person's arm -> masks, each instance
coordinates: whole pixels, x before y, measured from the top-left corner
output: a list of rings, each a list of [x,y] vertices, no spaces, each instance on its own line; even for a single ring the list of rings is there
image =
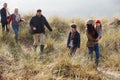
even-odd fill
[[[67,46],[69,49],[70,38],[70,34],[72,33],[69,33],[67,42]]]
[[[20,16],[20,22],[25,22],[24,18],[21,17],[21,14]]]
[[[2,19],[6,19],[5,12],[4,14],[4,9],[1,9],[0,13],[1,11],[1,17]]]
[[[30,26],[32,30],[33,27],[33,17],[30,21]]]
[[[78,38],[77,41],[78,39],[77,43],[78,41],[77,46],[79,49],[80,47],[81,42],[80,33],[78,33]]]
[[[11,15],[7,7],[6,11],[10,17],[10,15]]]
[[[1,15],[1,9],[0,11],[0,17]]]
[[[1,17],[1,9],[0,11],[0,19]],[[1,23],[1,19],[0,21]]]
[[[102,36],[102,29],[100,29],[99,34],[99,40]]]
[[[9,16],[8,21],[7,19],[8,24],[10,24],[13,18],[13,14]]]
[[[45,22],[45,26],[50,30],[48,31],[52,31],[52,29],[49,24],[45,17],[44,16]]]
[[[32,18],[30,22],[30,26],[32,30],[36,30],[36,28],[33,23],[34,18]]]
[[[77,38],[78,42],[77,40],[77,48],[76,53],[80,53],[80,49],[81,41],[80,33],[78,33]]]
[[[102,29],[99,29],[98,34],[98,38],[95,40],[98,41],[101,39],[102,35]]]

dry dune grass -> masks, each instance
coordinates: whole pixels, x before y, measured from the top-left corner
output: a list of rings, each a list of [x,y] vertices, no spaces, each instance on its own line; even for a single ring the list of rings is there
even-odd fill
[[[85,20],[81,19],[82,18],[69,19],[65,19],[57,16],[53,16],[49,18],[50,25],[51,25],[54,30],[52,34],[47,30],[46,33],[47,40],[46,41],[45,50],[45,54],[40,56],[39,51],[39,47],[37,51],[38,52],[34,52],[32,48],[32,44],[33,40],[31,35],[29,32],[29,21],[31,17],[31,15],[26,15],[25,18],[26,22],[22,24],[21,23],[20,32],[20,44],[16,45],[14,40],[13,37],[13,31],[12,31],[5,36],[4,37],[0,31],[0,80],[109,80],[109,78],[105,76],[101,73],[98,71],[96,71],[96,67],[94,63],[94,61],[88,61],[86,43],[87,40],[85,32]],[[119,72],[120,74],[120,24],[116,25],[116,19],[114,20],[109,20],[105,18],[102,18],[103,26],[103,36],[101,41],[100,42],[101,51],[100,68],[106,69]],[[80,52],[77,52],[75,56],[72,58],[68,56],[69,51],[66,47],[66,43],[69,30],[69,25],[71,22],[75,22],[78,26],[78,30],[80,31],[81,35],[81,48]],[[120,20],[119,17],[118,20]]]

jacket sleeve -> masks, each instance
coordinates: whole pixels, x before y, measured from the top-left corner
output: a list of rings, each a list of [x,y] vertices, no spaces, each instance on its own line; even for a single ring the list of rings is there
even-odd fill
[[[13,18],[13,15],[14,14],[10,15],[7,22],[9,23],[7,24],[10,24]]]
[[[3,9],[1,9],[0,13],[2,18],[5,19],[6,19],[6,17]]]
[[[0,11],[0,17],[1,15],[1,9]]]
[[[80,48],[81,40],[80,33],[78,33],[78,40],[77,38],[78,42],[77,40],[78,44],[77,42],[77,47]]]
[[[70,34],[72,33],[69,33],[67,42],[67,46],[69,49],[70,38]]]
[[[31,29],[34,27],[33,22],[33,17],[30,21],[30,25]]]
[[[52,31],[52,29],[49,24],[45,17],[44,18],[45,22],[45,26],[51,31]]]

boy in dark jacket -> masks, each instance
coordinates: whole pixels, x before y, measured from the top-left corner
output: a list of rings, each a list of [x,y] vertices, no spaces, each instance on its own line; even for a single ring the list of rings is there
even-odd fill
[[[71,27],[71,32],[70,32],[68,37],[67,46],[70,50],[70,55],[73,56],[75,54],[76,50],[80,48],[80,42],[81,42],[80,38],[80,34],[77,30],[76,28],[77,28],[76,24],[72,24]]]
[[[43,26],[46,26],[52,33],[52,29],[46,19],[41,13],[41,10],[39,9],[38,8],[36,16],[32,17],[31,21],[30,22],[31,30],[33,35],[34,41],[33,45],[34,47],[35,52],[36,50],[36,49],[39,43],[39,39],[40,41],[41,44],[40,45],[40,50],[42,54],[44,49],[45,33],[45,27]]]
[[[4,2],[3,7],[0,11],[1,19],[2,29],[3,33],[5,30],[5,26],[6,28],[7,33],[9,30],[7,26],[7,17],[8,19],[7,12],[10,16],[10,14],[7,10],[7,3],[5,3]]]

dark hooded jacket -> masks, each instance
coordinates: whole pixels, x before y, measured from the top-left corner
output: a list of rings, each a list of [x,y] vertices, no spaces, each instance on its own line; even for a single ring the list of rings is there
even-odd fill
[[[73,47],[76,48],[80,48],[80,44],[81,40],[80,37],[80,33],[76,31],[75,33],[74,31],[74,34],[70,32],[68,38],[67,43],[67,47],[71,48],[70,47],[69,45],[71,40],[73,40]],[[72,35],[73,35],[73,36],[72,37]]]
[[[46,26],[51,32],[52,30],[52,29],[49,24],[45,17],[42,15],[41,16],[41,17],[36,16],[32,17],[32,19],[30,21],[31,32],[32,34],[41,33],[45,33],[45,27],[43,26]],[[33,30],[33,27],[37,28],[35,29],[37,30]]]
[[[1,18],[1,22],[5,24],[7,24],[7,13],[5,8],[2,8],[0,11]]]

